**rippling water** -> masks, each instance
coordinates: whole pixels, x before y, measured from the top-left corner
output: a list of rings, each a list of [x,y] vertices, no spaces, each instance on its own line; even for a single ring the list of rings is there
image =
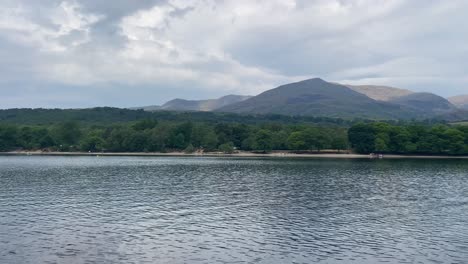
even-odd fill
[[[468,161],[434,160],[362,160],[191,158],[86,157],[0,157],[0,263],[468,263]]]

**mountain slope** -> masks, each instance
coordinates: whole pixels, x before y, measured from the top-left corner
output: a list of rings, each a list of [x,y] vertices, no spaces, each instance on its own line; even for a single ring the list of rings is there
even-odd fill
[[[448,99],[452,104],[461,109],[463,109],[468,110],[468,95],[461,95],[457,96],[449,97]]]
[[[394,98],[409,95],[415,92],[413,92],[409,90],[385,86],[369,85],[345,85],[348,87],[353,90],[357,92],[365,95],[375,100],[384,101],[389,101]]]
[[[389,102],[397,104],[411,108],[418,111],[426,113],[427,116],[442,114],[452,112],[457,108],[446,99],[440,96],[430,93],[422,92],[420,93],[413,93],[408,95],[395,98],[391,99]]]
[[[315,78],[299,82],[283,85],[241,102],[233,104],[218,109],[216,111],[242,113],[250,113],[261,114],[270,113],[290,115],[308,115],[334,117],[355,118],[355,117],[364,118],[391,119],[417,117],[421,115],[418,111],[407,107],[374,100],[343,85],[336,84],[327,82],[319,78]]]
[[[216,109],[222,107],[235,103],[243,101],[251,97],[252,96],[232,95],[228,95],[217,99],[197,100],[174,99],[165,103],[164,105],[160,106],[150,106],[139,108],[148,111],[165,110],[172,111],[211,111]]]

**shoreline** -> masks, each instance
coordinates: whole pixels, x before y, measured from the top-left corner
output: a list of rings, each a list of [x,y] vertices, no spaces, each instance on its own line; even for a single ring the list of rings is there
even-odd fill
[[[155,152],[55,152],[27,151],[15,151],[11,152],[0,152],[0,156],[82,156],[92,156],[115,157],[228,157],[251,158],[260,157],[283,158],[324,158],[335,159],[339,158],[344,159],[468,159],[468,156],[445,156],[437,155],[433,156],[427,155],[385,155],[381,158],[375,156],[373,157],[369,155],[362,154],[332,153],[334,154],[326,153],[301,154],[285,152],[261,153],[242,152],[238,153],[229,154],[217,152],[201,153],[167,152],[169,153]]]

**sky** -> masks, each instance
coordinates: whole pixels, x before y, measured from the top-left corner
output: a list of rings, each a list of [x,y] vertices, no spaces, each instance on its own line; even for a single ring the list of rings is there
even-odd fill
[[[220,0],[66,0],[0,0],[0,108],[38,107],[53,108],[74,108],[100,106],[128,107],[161,104],[173,98],[198,99],[214,98],[229,94],[254,95],[286,83],[317,77],[330,81],[351,84],[365,84],[386,85],[448,96],[468,93],[468,1],[462,0]]]

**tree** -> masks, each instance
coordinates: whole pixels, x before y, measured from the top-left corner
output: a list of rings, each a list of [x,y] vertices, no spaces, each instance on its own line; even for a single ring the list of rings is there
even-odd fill
[[[271,133],[273,134],[272,135],[272,148],[278,150],[284,150],[288,149],[288,143],[287,138],[288,140],[289,135],[286,131],[282,130]]]
[[[289,136],[287,140],[288,148],[292,150],[307,150],[308,148],[308,146],[306,142],[306,137],[304,133],[299,131],[295,131],[297,132],[292,132]]]
[[[69,121],[71,122],[66,122],[61,124],[56,128],[55,132],[57,139],[56,141],[61,144],[70,146],[73,145],[77,144],[79,140],[81,135],[81,131],[79,126],[77,122]]]
[[[153,151],[151,152],[160,151],[165,151],[167,138],[168,138],[169,130],[164,126],[159,126],[146,132],[147,134],[148,132],[147,139],[147,147],[148,151]]]
[[[262,129],[256,132],[255,139],[254,149],[256,150],[260,150],[264,152],[268,152],[272,150],[272,135],[270,131],[263,129]]]
[[[465,137],[464,133],[454,128],[449,128],[444,132],[443,136],[448,143],[447,146],[447,150],[449,154],[463,154],[463,153],[465,149]]]
[[[328,145],[330,145],[329,143],[330,139],[329,138],[324,132],[324,131],[314,127],[315,128],[309,128],[304,131],[306,146],[307,144],[309,150],[315,149],[319,151],[323,149]]]
[[[364,123],[360,123],[351,127],[348,131],[348,135],[349,141],[352,147],[359,153],[371,153],[375,151],[375,132],[372,126]]]
[[[252,135],[242,141],[241,148],[243,150],[249,151],[254,149],[255,147],[255,137]]]
[[[87,137],[82,140],[80,144],[80,150],[85,151],[89,151],[93,152],[98,151],[102,151],[104,147],[104,141],[102,138],[95,135],[93,136]]]
[[[0,151],[9,151],[16,147],[17,147],[17,137],[16,139],[17,132],[17,128],[13,126],[0,126]]]
[[[230,124],[220,123],[214,127],[214,130],[217,136],[218,140],[219,143],[223,143],[232,142],[232,127]]]
[[[377,137],[375,140],[375,150],[378,152],[384,152],[382,153],[388,152],[388,147],[386,141],[381,137]]]
[[[218,148],[220,148],[218,149],[224,153],[228,154],[232,154],[234,151],[234,144],[232,142],[228,142],[228,143],[221,144]]]
[[[127,151],[129,150],[127,145],[126,144],[126,139],[133,133],[127,128],[121,127],[117,127],[112,129],[109,136],[106,140],[105,147],[108,150],[116,152]]]
[[[184,139],[184,143],[181,145],[184,149],[189,143],[191,143],[193,128],[193,123],[191,122],[185,122],[175,127],[175,129],[174,134],[178,136],[180,134],[182,134]]]
[[[205,134],[201,142],[201,146],[206,150],[208,151],[215,150],[218,145],[218,138],[216,134],[215,134],[213,130],[211,130]]]
[[[248,126],[245,124],[237,124],[232,127],[232,132],[231,141],[228,141],[233,143],[235,147],[241,148],[242,144],[242,142],[250,136],[250,131],[249,126]]]
[[[188,154],[194,153],[195,151],[195,149],[193,145],[191,144],[190,144],[185,148],[184,152]]]
[[[139,131],[150,129],[152,129],[157,126],[158,122],[156,120],[150,119],[146,119],[136,122],[132,127],[133,129]]]
[[[53,138],[47,133],[47,134],[40,138],[39,141],[39,147],[43,149],[46,148],[52,147],[56,145],[56,144]]]
[[[177,135],[172,134],[170,138],[170,147],[172,147],[178,149],[185,149],[187,146],[184,135],[181,133],[175,134]]]
[[[333,137],[330,144],[332,149],[340,151],[341,150],[346,150],[348,147],[348,143],[346,137],[341,135],[339,135]]]
[[[136,132],[132,133],[125,139],[123,143],[126,151],[136,152],[140,152],[147,151],[148,139],[148,138],[145,133],[141,132]]]

